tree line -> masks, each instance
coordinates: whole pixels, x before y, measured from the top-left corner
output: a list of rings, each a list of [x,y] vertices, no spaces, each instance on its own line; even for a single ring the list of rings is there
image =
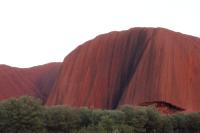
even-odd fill
[[[152,107],[137,107],[125,106],[117,110],[110,110],[90,109],[86,107],[80,108],[74,108],[63,106],[57,106],[49,107],[43,106],[41,101],[37,99],[30,97],[23,97],[16,99],[14,98],[0,102],[0,132],[3,133],[200,133],[200,112],[192,113],[178,113],[170,115],[162,114],[158,112]]]

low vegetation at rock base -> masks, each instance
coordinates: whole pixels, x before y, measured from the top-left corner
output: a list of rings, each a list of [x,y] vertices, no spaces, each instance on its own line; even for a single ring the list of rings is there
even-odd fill
[[[30,97],[23,97],[16,99],[11,99],[0,102],[0,133],[196,133],[200,132],[200,113],[178,113],[169,115],[160,113],[156,111],[154,107],[137,107],[125,106],[117,110],[111,110],[89,109],[87,107],[79,108],[72,108],[64,106],[57,106],[49,107],[43,106],[41,101]]]

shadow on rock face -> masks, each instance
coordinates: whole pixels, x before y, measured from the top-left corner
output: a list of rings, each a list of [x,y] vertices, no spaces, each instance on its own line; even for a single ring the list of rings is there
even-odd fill
[[[172,114],[173,113],[185,111],[186,110],[182,108],[167,102],[163,101],[153,101],[151,102],[145,102],[140,104],[140,106],[150,106],[154,107],[160,112],[168,114]]]

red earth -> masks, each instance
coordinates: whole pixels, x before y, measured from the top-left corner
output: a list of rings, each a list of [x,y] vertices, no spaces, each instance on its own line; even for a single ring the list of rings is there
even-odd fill
[[[54,105],[61,104],[78,107],[83,106],[87,106],[93,108],[99,108],[114,109],[125,104],[136,105],[140,105],[147,102],[161,101],[165,103],[169,103],[173,107],[166,105],[167,110],[164,103],[160,108],[165,110],[173,111],[174,107],[178,107],[182,110],[187,111],[200,111],[200,40],[199,38],[175,32],[162,28],[134,28],[126,31],[112,32],[98,36],[92,40],[88,41],[81,45],[68,55],[65,59],[56,82],[47,100],[47,105]]]

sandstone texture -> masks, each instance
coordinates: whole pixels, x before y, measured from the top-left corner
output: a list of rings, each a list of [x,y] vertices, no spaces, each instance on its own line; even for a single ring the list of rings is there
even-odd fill
[[[62,63],[54,63],[28,68],[16,68],[3,65],[0,65],[0,100],[19,96],[28,95],[41,98],[46,105],[64,105],[78,107],[87,106],[91,108],[115,109],[127,104],[135,106],[149,106],[153,105],[160,111],[166,113],[173,113],[177,111],[185,111],[187,112],[200,111],[200,39],[196,37],[191,36],[161,28],[133,28],[125,31],[116,31],[101,35],[93,39],[86,42],[78,47],[68,55],[67,55]]]
[[[24,95],[33,96],[41,99],[45,102],[53,85],[58,74],[61,63],[50,63],[48,64],[47,64],[30,68],[17,68],[4,65],[0,65],[0,100],[1,100],[13,97],[26,96]]]

